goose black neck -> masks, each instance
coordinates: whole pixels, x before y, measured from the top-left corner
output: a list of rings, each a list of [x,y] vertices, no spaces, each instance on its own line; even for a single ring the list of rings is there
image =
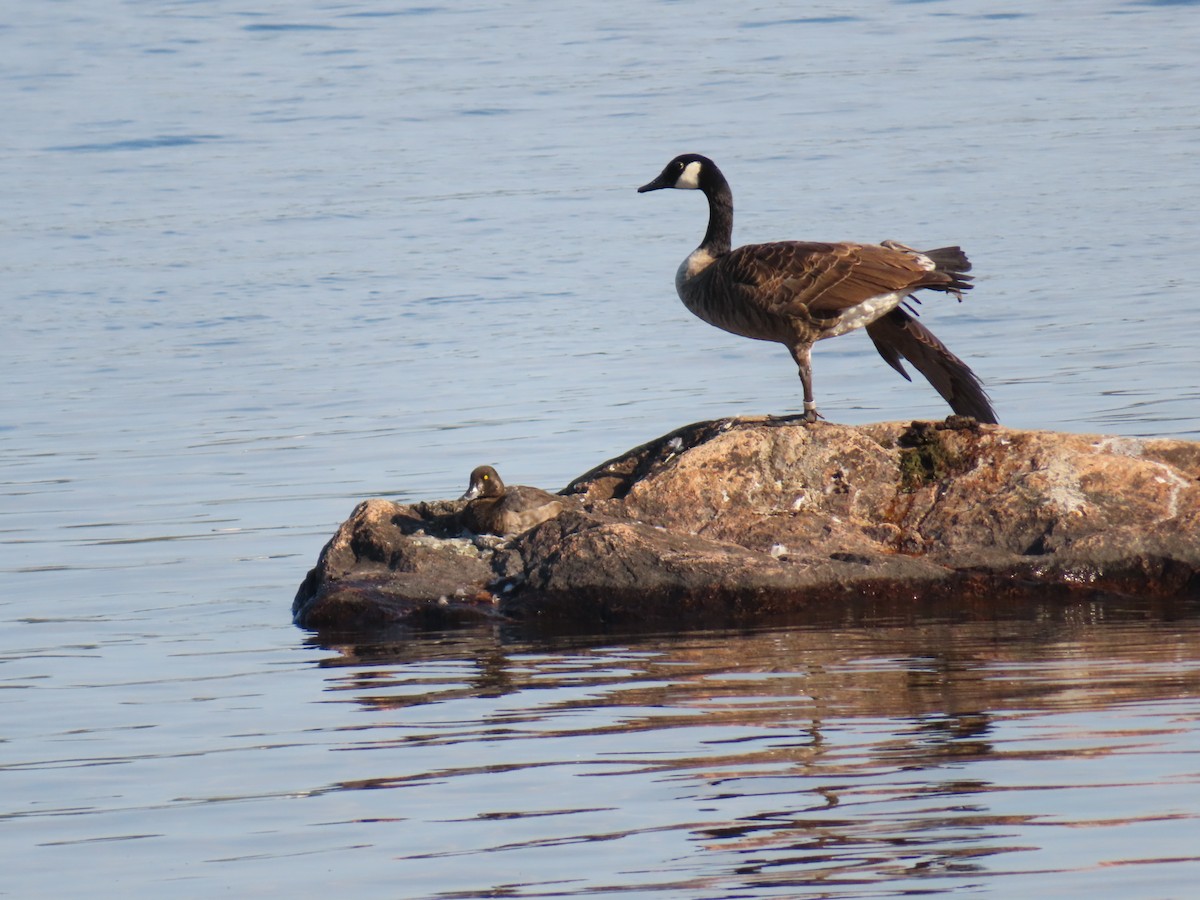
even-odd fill
[[[709,219],[707,229],[701,247],[714,255],[728,253],[731,248],[733,221],[733,201],[731,189],[723,174],[713,165],[705,166],[699,185],[708,200],[709,210]]]

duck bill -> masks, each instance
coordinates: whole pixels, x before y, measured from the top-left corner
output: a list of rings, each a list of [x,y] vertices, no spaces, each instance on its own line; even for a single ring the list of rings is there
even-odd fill
[[[480,485],[472,485],[458,500],[471,500],[476,498],[480,492]]]

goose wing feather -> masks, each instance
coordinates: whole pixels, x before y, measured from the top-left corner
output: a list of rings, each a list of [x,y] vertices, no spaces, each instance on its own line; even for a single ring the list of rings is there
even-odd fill
[[[946,275],[923,268],[912,255],[875,245],[789,241],[748,245],[733,250],[718,262],[723,280],[742,302],[774,315],[797,317],[835,317],[850,308],[879,295],[941,284],[949,280]]]
[[[995,423],[997,418],[986,392],[978,378],[969,367],[916,319],[900,308],[896,308],[865,327],[882,358],[907,379],[911,380],[900,361],[901,356],[908,360],[930,383],[949,404],[955,413],[973,417],[980,422]]]

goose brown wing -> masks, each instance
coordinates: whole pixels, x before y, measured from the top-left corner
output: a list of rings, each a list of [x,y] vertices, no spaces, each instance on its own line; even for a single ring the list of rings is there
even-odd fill
[[[907,380],[912,381],[901,362],[901,357],[908,360],[931,384],[957,414],[971,416],[980,422],[994,423],[998,421],[989,397],[975,373],[926,328],[902,309],[896,308],[865,327],[882,358]]]
[[[912,256],[880,246],[851,243],[792,242],[749,245],[737,248],[721,259],[722,274],[732,289],[746,302],[777,315],[796,316],[832,317],[873,297],[901,290],[914,290],[928,283],[940,283],[945,277],[922,268]]]

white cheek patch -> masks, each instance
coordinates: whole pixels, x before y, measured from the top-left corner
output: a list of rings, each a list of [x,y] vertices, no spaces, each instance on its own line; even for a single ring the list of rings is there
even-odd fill
[[[684,169],[677,179],[675,183],[674,187],[678,189],[698,189],[701,166],[700,161],[691,161]]]

